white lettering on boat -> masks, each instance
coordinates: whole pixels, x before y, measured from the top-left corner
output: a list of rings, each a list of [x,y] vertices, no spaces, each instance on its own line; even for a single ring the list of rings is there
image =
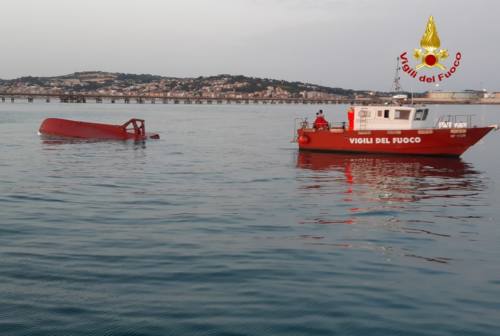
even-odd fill
[[[356,145],[365,144],[418,144],[422,141],[420,137],[396,137],[390,138],[384,137],[380,138],[364,137],[358,138],[349,138],[350,144],[358,144]]]
[[[373,138],[349,138],[351,144],[373,144]]]
[[[421,138],[419,137],[395,137],[392,139],[392,143],[397,144],[417,144],[421,142]]]
[[[388,138],[375,138],[375,143],[378,144],[390,144],[390,139]]]

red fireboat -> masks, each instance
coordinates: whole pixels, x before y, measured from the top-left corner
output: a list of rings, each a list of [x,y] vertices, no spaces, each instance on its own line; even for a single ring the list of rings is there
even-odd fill
[[[382,105],[379,106],[352,106],[348,112],[348,122],[332,123],[315,123],[311,125],[306,119],[296,119],[297,131],[295,139],[301,150],[339,152],[391,154],[414,155],[449,156],[458,157],[492,130],[498,129],[498,125],[478,126],[472,124],[472,115],[452,115],[442,116],[434,127],[426,127],[430,108],[423,106]]]
[[[136,141],[150,139],[160,139],[158,133],[146,133],[145,128],[145,121],[141,119],[132,119],[121,125],[114,125],[70,120],[55,118],[48,118],[43,121],[38,131],[42,136],[52,138],[68,138],[87,139],[110,140],[134,140]]]

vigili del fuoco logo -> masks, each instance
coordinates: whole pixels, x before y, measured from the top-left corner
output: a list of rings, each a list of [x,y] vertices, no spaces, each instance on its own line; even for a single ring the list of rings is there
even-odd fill
[[[459,52],[456,53],[453,62],[447,66],[445,62],[449,57],[448,49],[440,49],[441,44],[436,27],[433,16],[429,16],[425,32],[420,42],[420,49],[415,49],[413,53],[413,58],[417,60],[418,64],[413,69],[410,65],[410,57],[406,51],[402,53],[399,57],[403,71],[411,77],[417,79],[421,82],[428,83],[437,83],[449,78],[455,73],[460,65],[462,54]],[[439,69],[440,73],[430,72],[427,70],[434,70]]]

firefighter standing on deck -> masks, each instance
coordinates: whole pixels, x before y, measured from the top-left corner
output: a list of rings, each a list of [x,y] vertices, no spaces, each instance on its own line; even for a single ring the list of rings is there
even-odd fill
[[[316,118],[314,122],[313,127],[316,129],[321,129],[328,128],[328,123],[326,119],[324,117],[323,112],[322,110],[318,110],[320,111],[316,113]]]

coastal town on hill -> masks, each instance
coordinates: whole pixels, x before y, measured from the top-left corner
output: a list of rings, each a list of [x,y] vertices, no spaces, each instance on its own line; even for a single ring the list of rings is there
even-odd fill
[[[0,80],[0,93],[3,101],[10,96],[39,96],[118,97],[168,98],[185,99],[218,99],[289,100],[328,101],[352,99],[389,99],[396,95],[400,97],[410,97],[410,92],[383,92],[337,88],[299,82],[224,74],[215,76],[190,78],[181,78],[167,77],[145,74],[130,74],[93,71],[86,71],[61,76],[47,77],[34,77],[30,76],[7,80]],[[427,102],[436,102],[451,103],[455,102],[468,103],[496,104],[500,103],[500,92],[487,92],[480,90],[468,90],[461,92],[449,92],[435,91],[412,94],[413,98]]]
[[[139,75],[103,72],[78,72],[70,75],[51,77],[22,77],[17,79],[0,81],[0,92],[5,93],[58,94],[81,94],[122,95],[126,96],[147,95],[153,97],[191,97],[214,98],[282,98],[329,99],[354,95],[354,91],[297,82],[289,82],[281,80],[255,78],[243,76],[221,75],[208,77],[186,78],[174,78],[143,74]]]

